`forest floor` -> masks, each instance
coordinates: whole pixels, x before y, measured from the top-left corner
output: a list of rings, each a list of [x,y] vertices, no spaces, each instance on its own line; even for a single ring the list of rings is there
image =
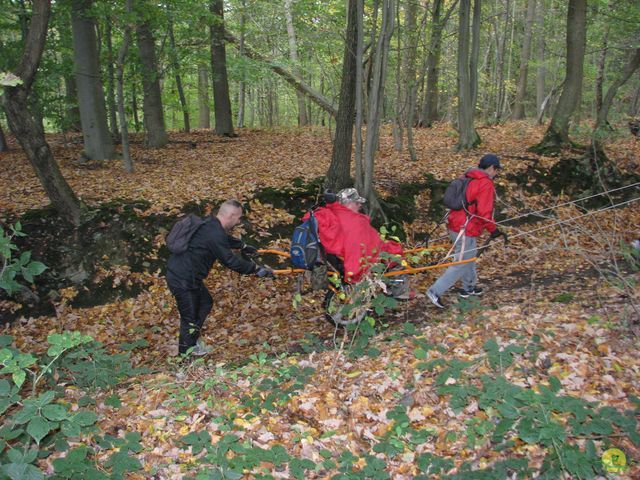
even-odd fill
[[[128,174],[118,161],[79,164],[81,137],[53,135],[48,138],[63,174],[81,200],[101,212],[83,238],[75,238],[46,213],[47,198],[22,152],[0,153],[0,175],[7,180],[0,189],[1,225],[21,218],[28,236],[22,244],[56,271],[43,293],[51,312],[44,315],[14,299],[0,298],[0,311],[13,320],[0,327],[0,334],[13,336],[16,349],[43,353],[48,334],[73,329],[92,336],[113,352],[129,351],[133,365],[149,369],[113,388],[93,393],[99,432],[122,437],[127,432],[140,432],[140,447],[131,450],[142,466],[126,478],[234,478],[524,478],[544,473],[549,478],[587,478],[606,474],[602,453],[615,446],[627,455],[627,469],[615,478],[640,478],[640,373],[638,315],[640,277],[625,245],[640,236],[638,204],[595,211],[639,196],[638,186],[593,205],[567,204],[503,229],[514,238],[506,245],[497,240],[477,263],[485,294],[480,300],[460,301],[452,291],[444,297],[450,307],[440,312],[423,295],[439,270],[410,277],[417,297],[376,318],[376,332],[362,355],[353,355],[351,340],[323,318],[322,292],[307,294],[294,309],[295,277],[258,280],[216,266],[206,281],[215,303],[202,335],[216,349],[208,356],[187,366],[176,361],[178,314],[162,275],[167,253],[163,238],[178,212],[205,212],[225,198],[238,198],[248,205],[246,220],[237,233],[261,245],[285,249],[297,215],[314,200],[308,185],[326,172],[332,151],[329,131],[311,128],[294,130],[240,130],[238,138],[220,139],[207,132],[171,133],[172,143],[158,151],[133,143],[134,173]],[[436,225],[438,209],[431,205],[435,179],[447,181],[473,165],[484,152],[495,152],[505,167],[496,180],[498,220],[557,205],[588,194],[564,188],[558,163],[580,154],[568,151],[563,158],[541,157],[526,151],[539,140],[545,130],[524,121],[501,126],[480,128],[483,143],[477,151],[455,153],[456,134],[447,124],[414,131],[418,162],[394,150],[390,131],[383,132],[376,164],[376,186],[384,198],[410,200],[414,215],[398,221],[406,234],[405,245],[415,244]],[[607,154],[630,179],[640,174],[640,141],[622,133],[607,146]],[[77,286],[60,280],[64,265],[54,265],[65,242],[90,249],[93,263],[75,272],[83,275]],[[126,238],[122,252],[112,249],[101,260],[100,249]],[[96,460],[105,459],[116,448],[96,447]],[[52,473],[55,454],[39,462],[45,472]],[[97,444],[89,435],[70,444]],[[110,244],[100,242],[115,231]]]

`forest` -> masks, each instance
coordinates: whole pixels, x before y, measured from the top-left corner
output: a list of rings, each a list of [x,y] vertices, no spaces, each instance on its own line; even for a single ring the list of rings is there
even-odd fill
[[[640,214],[640,6],[633,0],[177,0],[0,0],[0,479],[372,479],[639,478],[640,467]],[[243,214],[231,234],[239,239],[237,257],[259,275],[216,261],[201,283],[213,302],[196,344],[182,355],[184,305],[171,282],[169,233],[178,220],[192,215],[220,220],[227,199],[238,200]],[[350,205],[339,194],[352,186],[380,245],[398,242],[403,254],[360,248],[361,278],[331,264],[329,250],[305,270],[292,263],[292,237],[306,212]],[[444,204],[451,181],[472,171],[489,177],[492,216],[467,258],[451,243],[471,235],[480,200],[466,204],[466,236],[450,230],[456,209]],[[478,286],[467,278],[437,296],[433,287],[458,267],[475,272]]]

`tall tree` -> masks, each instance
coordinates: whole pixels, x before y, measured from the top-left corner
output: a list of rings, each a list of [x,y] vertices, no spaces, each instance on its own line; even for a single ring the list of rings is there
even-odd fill
[[[136,13],[138,17],[136,28],[136,34],[141,67],[141,72],[143,87],[143,105],[144,123],[148,136],[148,145],[153,148],[160,148],[168,143],[168,138],[165,126],[155,46],[155,41],[151,25],[149,8],[151,4],[145,1],[137,4],[138,8]]]
[[[545,0],[540,0],[536,13],[536,33],[537,37],[536,46],[536,62],[537,66],[536,73],[536,107],[539,123],[541,123],[544,113],[545,88],[546,82],[545,48],[546,48],[544,29],[545,5]]]
[[[224,11],[223,0],[211,0],[210,5],[210,10],[212,17],[210,27],[211,65],[213,76],[214,114],[215,112],[215,131],[217,135],[224,136],[234,136],[233,122],[227,75],[225,42]]]
[[[209,80],[208,69],[206,65],[202,63],[198,63],[198,107],[199,117],[198,128],[205,129],[210,129],[210,118],[209,95]]]
[[[517,120],[525,117],[525,110],[524,106],[525,102],[527,83],[528,69],[528,65],[530,54],[532,38],[533,25],[535,18],[536,0],[527,0],[527,10],[524,29],[522,47],[520,57],[519,73],[513,111],[512,118]]]
[[[90,159],[100,160],[112,158],[114,154],[113,143],[108,127],[104,95],[99,66],[95,24],[90,11],[92,0],[72,0],[72,22],[74,59],[80,116],[84,140],[84,155]]]
[[[189,111],[183,86],[182,78],[180,72],[180,63],[176,47],[174,28],[173,15],[168,5],[168,32],[170,48],[169,54],[172,68],[174,72],[174,76],[178,93],[183,116],[184,132],[190,132],[190,122]]]
[[[563,90],[549,125],[541,142],[530,149],[535,152],[542,153],[556,152],[563,147],[570,144],[569,135],[569,123],[581,98],[582,91],[584,56],[586,43],[586,0],[570,0],[567,13],[566,48],[566,71]]]
[[[344,53],[343,55],[342,76],[338,112],[336,119],[336,130],[333,144],[332,159],[325,180],[325,186],[336,191],[349,186],[351,182],[350,174],[354,116],[355,106],[357,29],[357,22],[358,2],[363,0],[349,0],[348,5]]]
[[[129,47],[131,36],[131,29],[130,24],[126,22],[124,28],[123,40],[116,61],[117,83],[117,94],[118,114],[121,127],[121,136],[123,163],[127,172],[133,173],[133,164],[130,153],[128,127],[125,110],[124,77],[125,60]],[[133,0],[125,0],[125,10],[128,16],[133,12]]]
[[[296,76],[301,77],[301,73],[299,64],[297,43],[293,21],[292,9],[291,6],[292,0],[284,0],[284,6],[288,38],[290,56],[293,67],[292,70]],[[303,93],[299,91],[296,92],[298,107],[298,123],[301,127],[308,123],[306,112],[305,97]]]
[[[21,60],[19,66],[14,70],[14,74],[21,80],[21,84],[6,87],[2,98],[10,129],[24,150],[42,185],[57,212],[75,225],[79,225],[81,218],[81,203],[63,177],[47,143],[43,131],[29,112],[28,105],[28,97],[43,53],[46,37],[51,8],[51,0],[33,0],[33,9],[31,19],[26,36]]]
[[[241,74],[238,91],[238,103],[237,124],[238,128],[243,128],[245,123],[246,86],[246,73],[243,67]],[[240,15],[240,28],[239,51],[240,55],[244,55],[244,48],[246,31],[246,20],[247,16],[246,7],[246,0],[242,0]]]
[[[368,99],[367,124],[367,130],[365,139],[363,163],[364,169],[362,178],[356,178],[356,185],[369,204],[369,212],[372,217],[383,214],[373,185],[375,152],[378,146],[379,134],[379,129],[382,117],[384,90],[388,62],[390,41],[393,33],[394,18],[394,0],[382,0],[382,19],[372,68],[371,87]]]
[[[472,58],[470,55],[470,28],[471,0],[461,0],[459,14],[457,71],[458,73],[458,118],[459,140],[457,146],[457,150],[464,150],[472,148],[476,146],[480,143],[480,138],[475,129],[474,124],[475,100],[477,90],[477,86],[474,87],[474,82],[472,76],[478,74],[471,68]],[[475,9],[479,8],[479,0],[476,0]]]
[[[111,19],[109,16],[106,20],[105,35],[105,40],[107,48],[107,102],[109,117],[109,121],[113,138],[117,138],[119,134],[118,130],[116,101],[115,96],[115,73],[114,64],[115,60],[113,50],[112,30]]]
[[[628,61],[622,71],[609,87],[602,101],[601,107],[598,111],[592,138],[591,154],[603,158],[604,156],[602,145],[602,140],[607,134],[607,128],[608,124],[607,117],[614,98],[618,91],[640,67],[640,48],[636,48],[632,52]]]

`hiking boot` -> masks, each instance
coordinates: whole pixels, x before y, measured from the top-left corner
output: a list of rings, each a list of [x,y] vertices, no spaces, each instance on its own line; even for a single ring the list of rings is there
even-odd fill
[[[427,290],[426,294],[430,301],[437,307],[441,309],[442,309],[446,308],[444,304],[442,302],[440,297],[436,295],[431,290]]]
[[[214,348],[206,344],[200,339],[199,338],[196,344],[193,348],[191,352],[191,355],[196,356],[204,356],[212,352]]]
[[[458,295],[462,298],[467,298],[471,296],[481,296],[483,293],[483,289],[479,287],[476,286],[469,290],[462,289],[462,288],[458,290]]]

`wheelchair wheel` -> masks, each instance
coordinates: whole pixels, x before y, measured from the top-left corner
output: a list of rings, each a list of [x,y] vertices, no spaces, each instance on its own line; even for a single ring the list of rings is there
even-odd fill
[[[345,327],[352,324],[356,324],[363,320],[367,313],[366,309],[361,307],[359,310],[352,315],[345,315],[342,310],[344,306],[349,304],[350,301],[349,292],[352,288],[348,285],[344,285],[340,291],[335,291],[332,289],[328,289],[323,302],[323,306],[325,313],[325,318],[331,323],[340,327]]]

